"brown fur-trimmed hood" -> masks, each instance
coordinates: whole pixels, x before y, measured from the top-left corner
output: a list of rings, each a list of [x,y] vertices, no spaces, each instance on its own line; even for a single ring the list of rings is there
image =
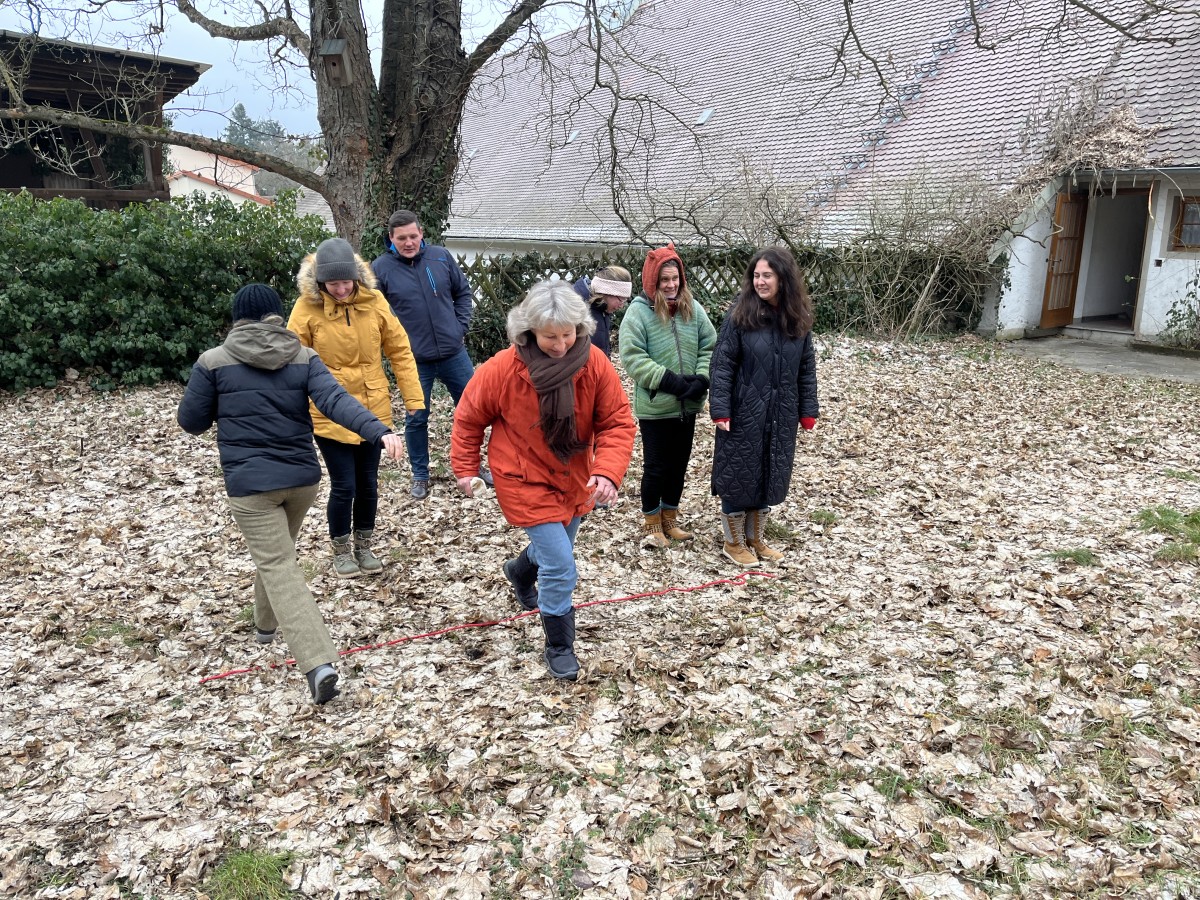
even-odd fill
[[[325,301],[315,277],[315,264],[316,254],[314,252],[307,255],[302,262],[296,278],[296,283],[299,290],[298,302],[307,302],[323,305]],[[355,261],[358,272],[357,280],[361,286],[373,291],[377,289],[378,283],[376,276],[368,264],[356,252]]]

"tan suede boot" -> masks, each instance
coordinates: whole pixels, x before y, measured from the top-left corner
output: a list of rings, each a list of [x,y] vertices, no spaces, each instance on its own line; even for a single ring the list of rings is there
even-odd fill
[[[662,512],[657,512],[652,514],[644,514],[642,546],[651,549],[658,549],[670,547],[669,541],[663,533],[662,520]]]
[[[765,540],[766,525],[770,509],[747,510],[747,543],[760,560],[773,562],[784,558],[784,554],[770,547]]]
[[[747,517],[745,511],[731,514],[721,514],[722,523],[724,534],[723,556],[740,566],[755,567],[760,565],[759,561],[753,550],[746,544],[745,525]]]
[[[680,528],[677,523],[678,509],[669,509],[664,507],[661,512],[662,528],[664,535],[672,540],[681,541],[692,539],[693,534]]]

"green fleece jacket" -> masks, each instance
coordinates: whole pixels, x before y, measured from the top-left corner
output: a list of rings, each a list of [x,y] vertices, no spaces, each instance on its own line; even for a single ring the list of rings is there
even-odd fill
[[[690,321],[684,321],[676,314],[667,325],[656,315],[649,301],[643,296],[637,296],[625,313],[619,332],[620,361],[635,384],[634,399],[634,414],[637,418],[656,419],[677,417],[685,413],[696,413],[703,409],[704,397],[684,402],[672,394],[658,389],[665,371],[670,370],[681,375],[698,374],[708,378],[712,352],[716,342],[716,332],[703,307],[693,300],[693,314]]]

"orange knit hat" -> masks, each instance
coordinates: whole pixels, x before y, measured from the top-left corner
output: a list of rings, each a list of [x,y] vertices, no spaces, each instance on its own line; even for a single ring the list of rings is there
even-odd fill
[[[680,272],[681,290],[687,286],[686,276],[684,266],[672,242],[665,247],[653,250],[648,254],[643,266],[641,274],[642,285],[644,294],[647,298],[653,301],[658,289],[658,281],[661,269],[666,262],[673,261],[677,264]]]

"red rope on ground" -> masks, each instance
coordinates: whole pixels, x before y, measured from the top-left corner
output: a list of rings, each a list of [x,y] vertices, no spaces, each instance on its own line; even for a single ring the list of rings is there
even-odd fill
[[[536,609],[500,619],[480,622],[463,623],[424,633],[405,636],[378,643],[359,646],[338,652],[339,658],[366,651],[382,649],[417,640],[437,637],[453,632],[467,629],[498,626],[539,614]],[[575,605],[576,609],[599,605],[623,602],[675,593],[695,592],[726,584],[738,586],[744,586],[750,576],[769,578],[777,577],[774,573],[761,571],[745,571],[731,578],[720,579],[689,587],[671,587],[618,597],[585,602]],[[199,684],[264,670],[272,670],[296,664],[293,657],[282,662],[231,670],[201,678]]]

